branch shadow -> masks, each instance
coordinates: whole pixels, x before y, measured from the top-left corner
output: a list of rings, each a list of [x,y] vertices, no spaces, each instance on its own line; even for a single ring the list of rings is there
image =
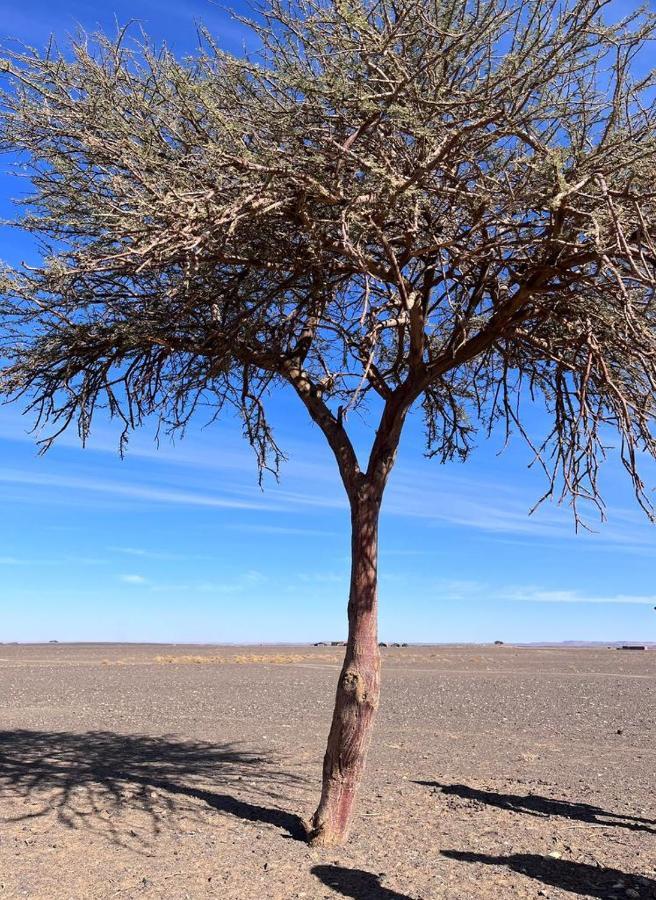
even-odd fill
[[[501,866],[505,866],[519,873],[527,875],[546,884],[583,896],[607,900],[611,897],[617,897],[619,891],[628,896],[639,898],[656,898],[656,881],[652,878],[630,875],[616,869],[597,866],[532,854],[491,855],[451,850],[440,851],[443,856],[459,861]]]
[[[282,770],[275,759],[229,743],[222,744],[100,731],[81,733],[14,730],[0,732],[0,799],[21,800],[33,809],[3,821],[19,822],[55,814],[59,822],[69,828],[86,828],[105,833],[115,843],[125,845],[127,836],[143,842],[138,833],[120,821],[128,813],[136,813],[147,823],[149,833],[156,836],[170,817],[183,814],[188,818],[202,818],[203,812],[212,809],[247,821],[265,823],[280,829],[296,840],[306,840],[306,830],[301,818],[266,801],[282,800],[286,804],[288,789],[306,784],[304,778]],[[216,790],[227,785],[251,796],[249,800]]]
[[[372,873],[358,869],[349,869],[334,865],[315,865],[310,871],[324,884],[339,893],[354,900],[413,900],[409,896],[384,887],[380,883],[380,878]]]
[[[508,794],[476,789],[462,784],[442,784],[436,781],[415,781],[414,783],[428,787],[447,795],[453,795],[510,811],[540,817],[558,816],[585,823],[610,827],[616,827],[656,834],[656,821],[626,814],[611,812],[590,804],[552,799],[533,794],[525,795]]]

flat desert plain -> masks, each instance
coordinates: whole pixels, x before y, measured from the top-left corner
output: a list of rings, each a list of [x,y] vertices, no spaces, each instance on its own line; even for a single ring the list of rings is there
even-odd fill
[[[342,849],[314,850],[301,841],[302,822],[317,802],[322,757],[342,649],[327,647],[212,647],[54,644],[0,647],[0,898],[222,898],[226,900],[281,900],[347,897],[361,900],[471,900],[475,898],[656,898],[656,650],[631,652],[606,649],[517,649],[510,647],[432,647],[383,650],[383,694],[358,815],[349,844]]]

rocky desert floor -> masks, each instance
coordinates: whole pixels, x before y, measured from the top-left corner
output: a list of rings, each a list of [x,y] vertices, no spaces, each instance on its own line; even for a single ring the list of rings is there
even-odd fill
[[[349,845],[337,850],[316,850],[304,844],[302,822],[317,802],[322,757],[342,650],[328,647],[209,647],[56,644],[0,647],[0,898],[24,898],[222,898],[226,900],[333,900],[473,900],[477,898],[656,898],[656,651],[430,647],[383,650],[383,696],[358,815]]]

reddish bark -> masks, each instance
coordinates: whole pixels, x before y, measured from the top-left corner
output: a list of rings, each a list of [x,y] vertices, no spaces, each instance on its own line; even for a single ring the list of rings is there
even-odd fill
[[[356,793],[363,774],[371,732],[380,692],[380,656],[377,637],[377,556],[380,501],[367,486],[352,502],[352,565],[348,612],[349,632],[344,662],[338,683],[334,712],[323,767],[323,780],[321,800],[313,818],[309,838],[312,845],[329,846],[343,843],[348,835]]]

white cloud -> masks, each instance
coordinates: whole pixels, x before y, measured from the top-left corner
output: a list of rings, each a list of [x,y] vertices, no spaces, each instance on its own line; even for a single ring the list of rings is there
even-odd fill
[[[274,534],[305,537],[328,537],[339,536],[342,532],[322,529],[307,528],[291,526],[235,523],[230,527],[234,530],[255,533]]]
[[[260,584],[266,581],[266,576],[261,572],[257,570],[251,569],[244,573],[242,577],[243,583],[251,585]]]
[[[149,583],[149,589],[155,593],[184,593],[188,595],[202,594],[219,595],[244,593],[265,583],[268,579],[264,574],[256,570],[249,570],[222,581],[216,581],[204,580],[180,583],[170,582],[172,583],[160,582]]]
[[[162,561],[176,561],[207,560],[213,558],[207,555],[171,553],[166,551],[154,551],[142,548],[115,546],[110,546],[105,548],[110,552],[123,554],[132,557],[136,557],[143,559]]]
[[[333,572],[324,572],[318,571],[297,573],[297,579],[303,583],[314,584],[336,584],[343,585],[348,580],[349,576],[348,570],[345,569],[343,573]]]
[[[147,486],[142,484],[113,481],[104,481],[92,478],[58,475],[47,472],[41,473],[7,469],[1,469],[0,474],[0,482],[69,489],[114,495],[130,499],[175,504],[233,509],[280,511],[280,506],[258,501],[248,501],[233,497],[220,496],[192,491],[179,490]]]
[[[144,585],[148,583],[146,578],[140,575],[136,574],[127,574],[120,576],[120,580],[126,584],[137,585]]]
[[[282,487],[268,481],[264,493],[257,488],[253,455],[228,422],[218,428],[221,449],[201,432],[191,441],[156,448],[145,433],[136,435],[128,455],[154,461],[148,476],[159,483],[127,482],[36,472],[37,464],[16,475],[10,469],[0,473],[0,481],[74,489],[71,498],[60,496],[68,502],[76,502],[78,492],[96,492],[134,501],[251,510],[259,513],[312,511],[321,509],[346,511],[347,505],[334,462],[319,440],[305,443],[281,437],[282,444],[289,448],[290,462],[284,467]],[[458,527],[504,540],[508,538],[576,542],[581,549],[605,547],[622,552],[652,554],[656,551],[654,536],[646,522],[632,509],[609,508],[609,524],[599,525],[598,534],[576,536],[570,509],[546,502],[532,517],[528,511],[543,485],[537,476],[530,485],[522,476],[510,477],[507,467],[495,477],[475,476],[476,468],[460,469],[418,459],[411,465],[399,465],[392,476],[383,507],[383,516],[422,521],[434,527]],[[255,522],[233,526],[247,530],[294,535],[320,536],[322,531],[292,524]],[[100,428],[90,449],[116,456],[116,442],[107,428]],[[0,415],[0,433],[19,440],[20,421]],[[62,444],[70,449],[78,446],[75,435],[63,435]],[[217,485],[211,492],[204,490],[206,484]]]
[[[656,606],[656,595],[630,594],[619,593],[613,594],[587,593],[574,589],[547,589],[537,586],[508,586],[494,587],[486,583],[474,581],[464,581],[440,580],[431,584],[425,591],[432,591],[441,600],[475,600],[481,598],[495,602],[509,601],[522,603],[615,604],[649,605]]]
[[[101,559],[90,557],[74,556],[64,555],[55,559],[41,558],[33,558],[9,556],[0,556],[0,565],[14,566],[41,567],[69,565],[103,565],[106,561]]]
[[[619,604],[649,605],[656,606],[656,595],[610,594],[584,594],[575,590],[544,590],[533,588],[519,589],[508,592],[505,597],[499,594],[499,599],[505,599],[526,602],[557,603]]]
[[[148,551],[139,548],[111,546],[106,549],[111,552],[117,552],[132,556],[146,557],[150,557],[151,555]]]

